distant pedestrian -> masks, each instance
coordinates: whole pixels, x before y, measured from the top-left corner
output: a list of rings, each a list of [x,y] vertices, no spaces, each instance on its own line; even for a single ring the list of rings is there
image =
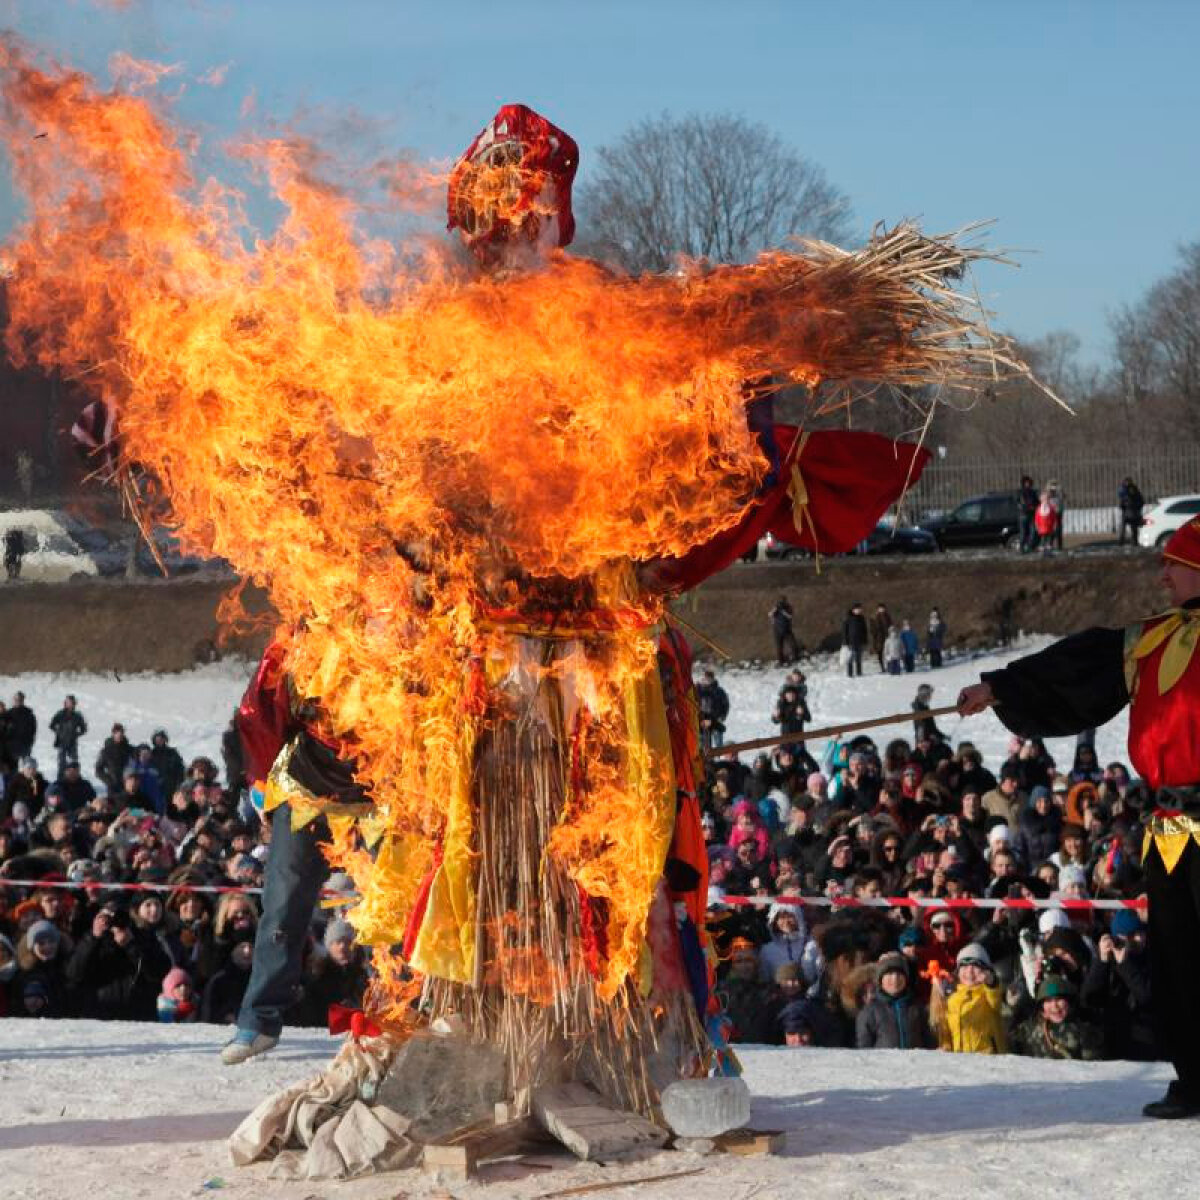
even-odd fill
[[[54,736],[54,745],[57,751],[57,778],[62,779],[67,762],[78,759],[78,746],[80,738],[87,733],[87,723],[77,706],[77,699],[72,693],[65,697],[62,709],[55,713],[50,723],[50,729]]]
[[[1048,489],[1042,492],[1035,514],[1035,528],[1039,545],[1046,551],[1057,545],[1060,530],[1059,507],[1051,491]]]
[[[927,650],[931,669],[941,668],[943,661],[943,653],[947,631],[947,627],[940,614],[939,608],[932,608],[930,615],[927,633]]]
[[[26,544],[23,531],[18,528],[10,528],[4,534],[4,564],[7,578],[11,581],[17,580],[20,576],[23,558],[26,552]]]
[[[887,674],[898,675],[902,673],[902,665],[904,654],[903,643],[898,629],[893,625],[889,630],[884,645],[883,654],[884,668]]]
[[[793,629],[794,611],[786,597],[781,595],[769,614],[778,663],[782,665],[794,663],[799,655],[798,647]]]
[[[1039,501],[1038,493],[1034,486],[1032,477],[1025,475],[1021,479],[1018,495],[1019,523],[1019,544],[1021,553],[1028,553],[1036,547],[1037,536],[1035,525],[1035,516]]]
[[[889,632],[894,624],[891,616],[885,604],[879,603],[870,623],[870,638],[872,650],[879,664],[881,673],[885,670],[885,659],[884,648]]]
[[[15,768],[21,759],[31,756],[36,738],[37,726],[36,716],[26,704],[24,692],[15,692],[11,706],[4,713],[4,754]]]
[[[1057,519],[1052,538],[1053,546],[1060,552],[1063,548],[1063,539],[1065,527],[1065,516],[1066,502],[1065,493],[1057,480],[1050,480],[1047,485],[1047,491],[1051,503],[1056,507]]]
[[[724,719],[728,716],[730,705],[728,695],[720,685],[713,670],[705,669],[702,675],[702,680],[696,689],[699,714],[699,719],[702,747],[706,750],[722,747],[726,727]]]
[[[1126,476],[1118,488],[1118,502],[1120,513],[1119,545],[1123,546],[1125,542],[1126,530],[1129,530],[1131,544],[1135,546],[1139,545],[1139,533],[1143,520],[1144,497],[1131,476]]]
[[[863,652],[869,638],[867,622],[860,603],[854,603],[844,621],[842,633],[843,652],[846,656],[846,668],[848,677],[861,676]]]
[[[916,632],[912,629],[910,621],[906,619],[902,623],[899,636],[902,648],[902,660],[905,673],[913,673],[915,669],[915,663],[919,650],[919,640]]]

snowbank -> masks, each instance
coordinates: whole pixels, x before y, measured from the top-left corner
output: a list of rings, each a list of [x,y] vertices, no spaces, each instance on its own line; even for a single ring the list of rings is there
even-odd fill
[[[486,1185],[442,1187],[416,1170],[341,1184],[271,1181],[264,1165],[238,1170],[230,1166],[224,1141],[246,1112],[272,1091],[314,1072],[332,1056],[336,1042],[320,1033],[288,1031],[277,1052],[239,1068],[224,1068],[215,1053],[227,1034],[220,1027],[8,1020],[0,1022],[0,1199],[25,1200],[161,1200],[215,1194],[233,1200],[388,1200],[396,1196],[527,1197],[591,1182],[703,1168],[700,1175],[646,1186],[628,1194],[682,1200],[775,1200],[802,1195],[808,1200],[946,1195],[979,1198],[1105,1196],[1111,1199],[1192,1194],[1194,1169],[1191,1127],[1143,1120],[1141,1104],[1162,1094],[1169,1071],[1163,1065],[1064,1063],[922,1052],[744,1048],[742,1054],[754,1099],[753,1124],[788,1131],[786,1153],[772,1158],[706,1157],[664,1151],[638,1163],[604,1168],[562,1155],[539,1156],[540,1168],[506,1162],[489,1168]]]

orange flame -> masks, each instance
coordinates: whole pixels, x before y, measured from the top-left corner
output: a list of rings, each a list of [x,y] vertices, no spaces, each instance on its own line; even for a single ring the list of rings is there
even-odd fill
[[[376,833],[436,841],[444,828],[472,661],[507,660],[511,635],[486,617],[567,596],[576,611],[605,606],[593,582],[612,567],[682,553],[739,520],[766,468],[745,420],[743,380],[768,369],[810,382],[821,375],[830,345],[873,372],[872,346],[886,335],[899,373],[912,357],[905,325],[862,324],[836,297],[853,273],[852,259],[822,276],[800,253],[775,253],[746,268],[631,280],[557,253],[543,270],[481,278],[446,249],[386,246],[360,235],[355,201],[321,180],[313,147],[283,139],[242,146],[239,155],[262,171],[285,214],[271,237],[250,237],[235,190],[190,174],[194,142],[146,97],[103,91],[80,72],[37,65],[12,41],[0,45],[4,135],[29,218],[8,245],[11,355],[63,371],[121,409],[126,460],[139,462],[161,484],[163,512],[190,547],[222,557],[271,592],[298,692],[319,702],[328,731],[352,750],[376,807]],[[618,763],[626,736],[620,701],[629,682],[654,672],[653,650],[641,630],[662,616],[661,598],[630,596],[634,619],[613,634],[605,671],[591,671],[588,704],[596,714],[594,768],[550,847],[585,888],[609,901],[616,962],[630,973],[657,877],[643,851],[657,837]],[[395,939],[428,855],[411,854],[390,873],[346,840],[334,850],[362,891],[361,922]]]

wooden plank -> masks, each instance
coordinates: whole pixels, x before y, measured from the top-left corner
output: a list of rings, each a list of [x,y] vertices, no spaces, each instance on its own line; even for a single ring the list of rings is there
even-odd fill
[[[740,1155],[757,1155],[774,1154],[782,1152],[786,1144],[786,1132],[777,1130],[755,1130],[744,1128],[719,1135],[712,1139],[718,1151]]]

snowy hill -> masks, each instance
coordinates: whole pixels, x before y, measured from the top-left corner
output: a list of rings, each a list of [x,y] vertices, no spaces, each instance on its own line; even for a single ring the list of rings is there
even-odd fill
[[[239,1170],[229,1164],[224,1140],[247,1112],[272,1091],[316,1072],[333,1054],[337,1042],[313,1031],[289,1031],[277,1052],[239,1068],[224,1068],[215,1054],[227,1033],[219,1027],[7,1020],[0,1023],[0,1199],[5,1200],[165,1200],[213,1194],[233,1200],[396,1200],[400,1197],[531,1197],[584,1184],[701,1168],[701,1174],[643,1186],[627,1193],[657,1200],[826,1200],[923,1200],[940,1195],[1000,1200],[1103,1196],[1113,1200],[1194,1195],[1194,1125],[1141,1119],[1140,1105],[1162,1094],[1170,1070],[1158,1064],[1056,1062],[923,1052],[744,1048],[742,1054],[754,1100],[753,1125],[788,1131],[785,1153],[770,1158],[696,1157],[669,1151],[616,1167],[581,1164],[566,1154],[537,1157],[538,1167],[509,1162],[488,1167],[484,1184],[444,1186],[415,1170],[343,1183],[270,1181],[265,1164]]]

